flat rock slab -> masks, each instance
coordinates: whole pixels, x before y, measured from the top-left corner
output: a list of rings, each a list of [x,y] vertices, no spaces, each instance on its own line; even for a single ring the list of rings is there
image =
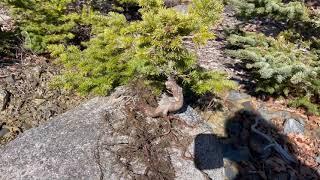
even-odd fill
[[[103,131],[104,123],[101,119],[101,111],[107,108],[105,103],[107,99],[100,98],[96,98],[85,104],[56,118],[50,122],[37,128],[31,129],[26,132],[21,136],[8,144],[0,150],[0,179],[99,179],[100,175],[100,171],[98,166],[94,160],[94,152],[96,144]]]
[[[17,138],[0,149],[0,179],[133,179],[128,175],[124,175],[123,167],[116,163],[118,158],[109,151],[109,147],[105,147],[106,142],[116,142],[119,144],[128,142],[132,138],[118,135],[112,131],[112,127],[108,122],[116,126],[127,116],[120,110],[125,106],[125,98],[118,95],[116,96],[95,98],[82,105],[55,118],[49,122],[27,131]],[[197,162],[191,159],[188,160],[181,157],[183,150],[176,147],[172,147],[168,148],[169,158],[174,169],[176,179],[205,179],[208,177],[219,180],[224,178],[224,173],[221,150],[212,137],[211,129],[206,124],[199,124],[197,127],[189,129],[180,129],[187,136],[195,137],[187,149],[192,155],[201,161]],[[134,174],[143,174],[146,166],[138,161],[132,165]],[[106,112],[111,116],[110,121],[106,121]],[[195,164],[201,165],[197,168]]]

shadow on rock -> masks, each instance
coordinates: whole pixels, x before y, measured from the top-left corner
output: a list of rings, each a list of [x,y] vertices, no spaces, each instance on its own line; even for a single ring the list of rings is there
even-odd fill
[[[220,144],[217,137],[212,134],[198,134],[195,139],[195,143],[194,160],[196,168],[200,170],[216,169],[217,168],[223,167],[223,161],[222,157],[218,157],[217,154],[217,147],[221,145]]]
[[[288,137],[280,132],[276,127],[267,121],[258,113],[252,110],[243,109],[236,112],[233,117],[229,118],[226,122],[225,129],[227,133],[227,137],[218,137],[213,134],[200,134],[196,136],[194,150],[194,163],[199,170],[215,169],[224,166],[226,179],[277,179],[281,180],[308,179],[320,179],[320,166],[312,156],[311,158],[315,163],[305,163],[309,157],[298,155],[298,149]],[[214,149],[222,149],[223,157],[217,158]]]

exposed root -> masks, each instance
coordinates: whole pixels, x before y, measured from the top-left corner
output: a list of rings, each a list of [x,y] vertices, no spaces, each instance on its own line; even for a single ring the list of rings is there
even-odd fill
[[[183,91],[182,89],[176,82],[173,78],[168,78],[168,79],[165,83],[168,92],[173,96],[171,97],[164,96],[161,100],[156,108],[154,108],[145,104],[142,104],[141,109],[148,117],[154,117],[152,118],[159,117],[166,117],[169,112],[175,112],[179,110],[183,107],[184,102]]]
[[[153,179],[158,180],[175,179],[175,172],[168,152],[170,147],[175,147],[182,150],[181,158],[188,160],[194,160],[191,154],[187,154],[187,148],[192,141],[192,138],[188,137],[183,137],[179,131],[177,126],[185,126],[179,121],[172,121],[173,118],[147,120],[137,109],[132,108],[132,103],[126,110],[127,117],[122,120],[121,126],[112,126],[111,121],[107,121],[112,128],[114,132],[120,136],[126,137],[130,137],[129,143],[106,144],[107,150],[115,155],[118,158],[116,164],[121,166],[125,170],[122,174],[123,178],[142,179]],[[135,167],[137,164],[145,166],[144,172],[137,172]]]

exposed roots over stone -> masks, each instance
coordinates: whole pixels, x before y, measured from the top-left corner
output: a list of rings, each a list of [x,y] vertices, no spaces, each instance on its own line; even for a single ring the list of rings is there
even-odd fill
[[[160,118],[155,119],[153,118],[147,118],[132,104],[129,104],[125,111],[126,118],[122,120],[121,126],[113,126],[112,129],[119,137],[128,137],[128,141],[124,143],[106,144],[107,149],[118,158],[116,164],[121,166],[124,169],[123,176],[127,178],[130,177],[133,179],[153,179],[158,180],[175,179],[175,171],[171,161],[169,152],[171,146],[182,150],[181,156],[188,159],[193,158],[189,155],[186,155],[188,147],[192,140],[192,137],[183,137],[179,129],[186,127],[181,121],[172,120],[169,118],[164,119]],[[107,119],[111,117],[107,115]],[[137,169],[141,169],[138,173]]]

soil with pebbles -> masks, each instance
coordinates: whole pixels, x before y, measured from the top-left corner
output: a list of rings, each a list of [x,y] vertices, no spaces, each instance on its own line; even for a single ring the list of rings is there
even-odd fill
[[[24,58],[23,62],[6,60],[6,63],[0,60],[0,90],[2,94],[6,94],[0,102],[3,107],[0,113],[0,123],[1,127],[0,131],[6,131],[6,134],[0,132],[3,136],[0,139],[0,144],[4,144],[16,137],[16,135],[28,129],[35,127],[44,122],[80,104],[84,98],[77,95],[57,88],[53,88],[49,85],[53,77],[59,73],[61,68],[53,64],[43,57],[42,57],[32,55]],[[12,132],[5,129],[16,129]]]

